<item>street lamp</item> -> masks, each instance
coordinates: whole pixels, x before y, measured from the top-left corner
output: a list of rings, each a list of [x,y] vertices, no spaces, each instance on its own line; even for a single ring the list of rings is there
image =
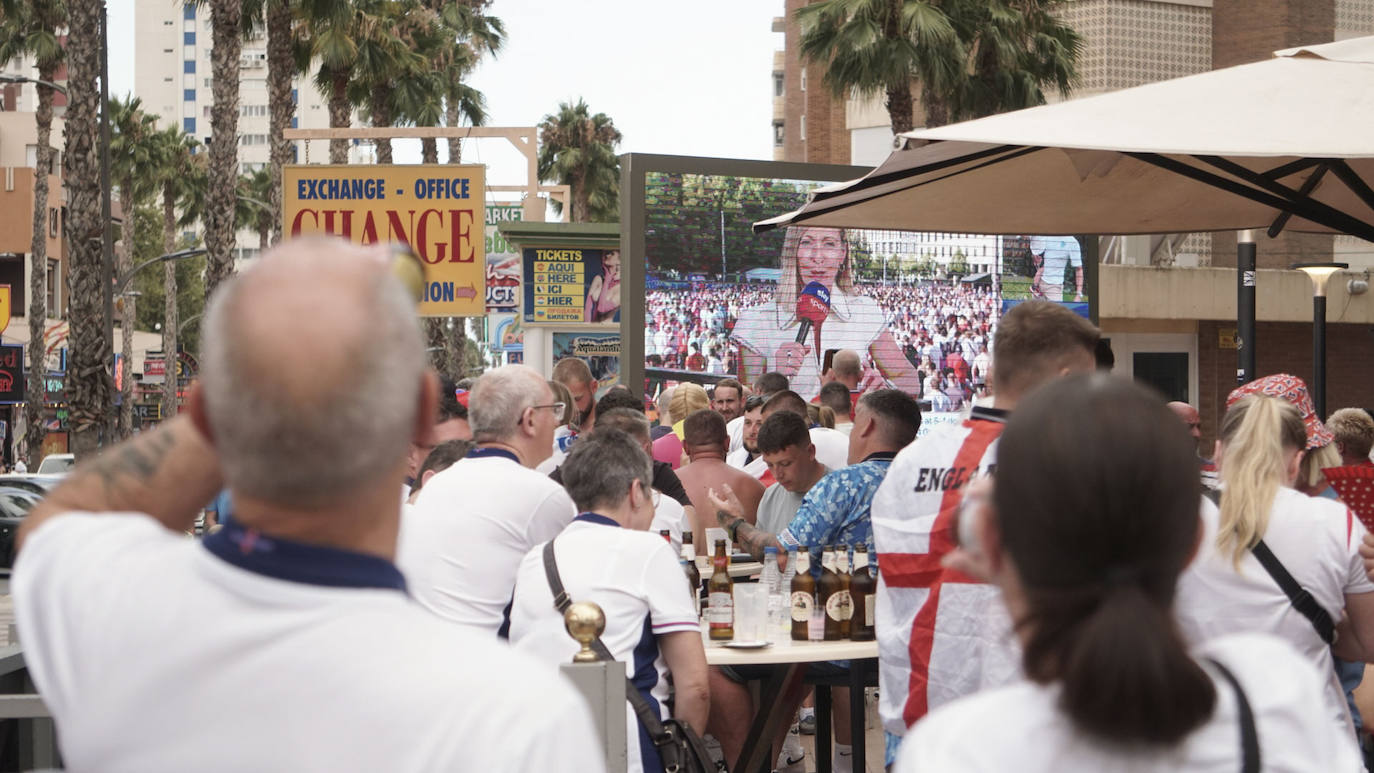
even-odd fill
[[[1326,365],[1326,288],[1329,279],[1334,273],[1349,268],[1347,263],[1329,262],[1325,263],[1300,263],[1292,265],[1293,269],[1306,273],[1313,283],[1313,379],[1311,386],[1311,391],[1316,413],[1319,419],[1324,421],[1326,416],[1326,394],[1325,387]]]
[[[30,83],[46,86],[67,97],[67,91],[65,87],[49,81],[16,74],[6,73],[0,73],[0,83],[9,83],[13,84]]]
[[[155,264],[181,260],[204,254],[208,251],[203,248],[198,248],[178,251],[161,255],[141,262],[119,278],[118,283],[114,286],[112,295],[124,295],[128,285],[135,275],[144,268]]]

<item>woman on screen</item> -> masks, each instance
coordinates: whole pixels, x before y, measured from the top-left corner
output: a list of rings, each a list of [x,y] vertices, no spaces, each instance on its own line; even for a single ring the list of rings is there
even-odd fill
[[[585,305],[585,322],[611,322],[617,320],[621,305],[620,290],[620,250],[610,250],[603,253],[602,262],[602,274],[592,279]]]
[[[873,365],[865,380],[878,376],[910,394],[918,394],[921,380],[888,329],[888,319],[876,301],[858,293],[853,282],[853,271],[844,229],[817,227],[790,227],[787,231],[780,261],[780,277],[772,300],[743,310],[730,338],[741,347],[741,376],[750,384],[765,372],[776,371],[790,378],[791,388],[808,400],[820,392],[821,357],[826,349],[850,349],[868,357]]]

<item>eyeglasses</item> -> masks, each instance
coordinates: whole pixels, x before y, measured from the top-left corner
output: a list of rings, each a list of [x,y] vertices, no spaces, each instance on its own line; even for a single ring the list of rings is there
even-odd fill
[[[552,409],[553,414],[556,421],[562,421],[565,415],[566,409],[566,404],[562,402],[556,402],[551,404],[530,406],[532,410],[544,408]]]

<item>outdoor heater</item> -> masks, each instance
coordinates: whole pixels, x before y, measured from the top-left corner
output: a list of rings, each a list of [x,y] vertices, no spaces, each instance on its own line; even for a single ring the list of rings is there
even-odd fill
[[[1329,278],[1335,273],[1349,267],[1347,263],[1328,262],[1324,263],[1300,263],[1292,265],[1292,268],[1304,272],[1311,279],[1313,286],[1313,377],[1310,390],[1318,418],[1324,421],[1326,416],[1326,393],[1325,386],[1326,364],[1326,289]]]

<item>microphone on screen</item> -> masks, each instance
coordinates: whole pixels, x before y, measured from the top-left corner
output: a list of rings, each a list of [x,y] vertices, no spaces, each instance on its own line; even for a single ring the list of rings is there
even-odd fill
[[[818,282],[808,282],[797,301],[796,315],[800,322],[795,342],[800,344],[805,343],[806,335],[814,329],[814,350],[819,358],[821,350],[819,341],[821,328],[827,317],[830,309],[831,295],[830,290]]]

